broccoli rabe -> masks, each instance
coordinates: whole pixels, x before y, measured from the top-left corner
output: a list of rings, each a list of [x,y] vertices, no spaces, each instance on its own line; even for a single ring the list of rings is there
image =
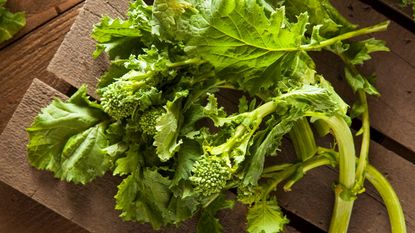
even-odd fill
[[[139,82],[127,80],[119,80],[107,86],[102,92],[101,104],[105,112],[107,112],[109,115],[118,120],[131,116],[132,116],[137,109],[144,110],[153,104],[153,102],[158,102],[161,98],[161,92],[154,87],[139,89],[143,87],[142,82]]]
[[[193,165],[193,175],[190,179],[195,187],[195,191],[199,193],[203,196],[209,196],[213,194],[219,193],[225,187],[228,180],[231,179],[232,172],[232,168],[231,168],[228,160],[227,162],[225,158],[214,156],[204,156]]]
[[[322,112],[329,114],[333,114],[338,111],[336,99],[336,95],[328,90],[319,86],[304,85],[303,87],[298,88],[274,98],[270,101],[257,107],[254,110],[226,117],[221,109],[218,109],[216,99],[210,95],[209,102],[205,108],[205,113],[214,121],[216,126],[220,127],[231,136],[223,143],[219,145],[203,145],[204,153],[199,160],[194,166],[192,171],[193,175],[190,179],[195,187],[195,190],[199,192],[204,196],[208,196],[220,192],[227,185],[228,181],[232,180],[232,176],[236,175],[234,180],[239,181],[237,174],[241,169],[240,168],[250,148],[252,139],[259,129],[262,123],[272,115],[276,118],[285,118],[285,120],[275,120],[273,127],[270,127],[270,137],[274,140],[279,140],[290,128],[290,122],[294,122],[307,114]],[[288,129],[284,130],[281,129],[282,125]],[[291,117],[285,116],[288,111]],[[254,159],[263,160],[262,158],[255,157]],[[261,166],[255,170],[262,170]],[[269,143],[268,147],[272,147]]]
[[[161,115],[166,112],[164,108],[160,107],[156,107],[144,112],[140,117],[138,121],[138,124],[142,132],[147,135],[152,136],[156,135],[157,132],[156,127],[157,122]]]

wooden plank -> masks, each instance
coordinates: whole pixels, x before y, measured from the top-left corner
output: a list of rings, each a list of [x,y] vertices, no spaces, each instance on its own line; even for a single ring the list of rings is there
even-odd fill
[[[144,233],[153,231],[150,226],[131,222],[123,222],[118,216],[118,212],[114,210],[115,202],[113,198],[116,192],[120,179],[109,175],[98,179],[87,186],[82,186],[65,183],[53,178],[51,174],[33,168],[27,163],[26,154],[27,134],[25,130],[30,124],[41,108],[47,105],[54,96],[62,98],[66,97],[40,81],[35,79],[4,131],[0,136],[0,180],[79,225],[92,232],[129,232],[136,231]],[[221,215],[226,232],[243,232],[246,209],[239,204],[231,214],[227,213]],[[168,228],[158,232],[180,232],[194,232],[195,219],[186,222],[178,228]]]
[[[0,44],[0,49],[6,46],[12,42],[20,38],[60,14],[83,1],[84,0],[9,0],[6,6],[13,12],[22,11],[26,13],[26,26],[17,34],[10,40],[4,43]]]
[[[75,22],[71,30],[67,35],[48,68],[49,71],[77,88],[83,83],[88,84],[89,94],[96,97],[95,93],[96,79],[108,68],[108,60],[104,55],[95,60],[92,58],[92,54],[95,49],[95,43],[90,37],[93,25],[99,21],[102,15],[107,15],[113,17],[120,17],[122,16],[121,12],[125,13],[128,7],[128,1],[117,1],[115,2],[95,0],[88,0]]]
[[[404,146],[415,152],[415,117],[415,74],[415,35],[393,22],[391,22],[389,29],[385,32],[375,34],[375,37],[386,41],[391,50],[389,53],[377,53],[373,55],[373,59],[363,67],[362,72],[368,74],[377,73],[377,82],[376,86],[382,95],[380,98],[374,97],[369,97],[369,105],[372,126],[382,133],[404,145]],[[353,22],[363,26],[373,25],[388,19],[374,10],[369,6],[359,1],[349,1],[332,1],[335,6],[348,18]],[[343,77],[343,66],[341,61],[334,56],[327,54],[317,54],[316,58],[319,72],[323,74],[331,81],[342,96],[351,104],[354,96],[346,85],[345,81],[339,82],[339,76]]]
[[[87,233],[87,231],[52,211],[43,206],[7,185],[1,182],[0,183],[0,232],[31,233],[48,232],[71,233]]]
[[[68,32],[78,13],[79,6],[58,17],[47,24],[37,29],[30,34],[20,40],[19,43],[15,43],[1,50],[0,55],[0,107],[0,132],[3,130],[14,111],[33,79],[36,77],[61,90],[66,90],[70,87],[65,82],[55,77],[45,70],[62,41],[66,33]]]

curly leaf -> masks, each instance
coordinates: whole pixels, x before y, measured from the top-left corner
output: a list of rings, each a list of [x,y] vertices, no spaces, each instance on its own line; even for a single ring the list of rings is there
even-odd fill
[[[371,59],[370,53],[382,51],[390,51],[388,47],[386,47],[386,42],[381,40],[373,39],[375,38],[371,38],[363,41],[354,42],[350,43],[349,47],[345,54],[352,64],[356,65],[358,64],[362,64],[366,61]]]
[[[101,53],[105,51],[109,54],[112,59],[119,55],[123,55],[123,57],[128,57],[136,44],[142,34],[140,30],[132,21],[126,20],[116,19],[112,19],[106,16],[101,19],[101,22],[95,25],[91,37],[97,41],[96,51],[93,54],[94,58],[97,58]]]
[[[298,23],[287,23],[284,7],[276,10],[268,17],[262,6],[253,0],[246,1],[236,0],[211,0],[207,1],[201,0],[196,0],[185,2],[177,0],[173,1],[167,0],[157,0],[154,7],[154,16],[168,33],[160,34],[166,38],[175,38],[185,41],[189,54],[200,56],[212,63],[219,71],[229,68],[247,76],[259,70],[263,71],[286,53],[292,51],[298,51],[304,36],[308,19],[307,14],[301,14],[298,18]],[[165,17],[165,8],[172,5],[176,6],[169,12],[169,17]]]
[[[117,203],[115,209],[123,211],[120,215],[124,220],[134,220],[140,222],[147,222],[151,224],[153,228],[158,229],[162,226],[166,225],[167,223],[163,216],[166,211],[171,195],[168,189],[170,182],[168,179],[162,176],[156,171],[146,169],[141,176],[137,171],[133,173],[122,181],[122,182],[118,187],[118,192],[115,197]]]
[[[329,0],[288,0],[290,1],[283,1],[287,11],[287,13],[293,21],[295,16],[307,11],[310,15],[310,23],[313,25],[321,25],[320,32],[324,37],[330,36],[337,35],[351,30],[357,27],[354,25],[341,15],[337,10],[330,2]],[[274,2],[276,1],[266,0],[269,2]],[[283,2],[281,0],[276,2]]]
[[[275,233],[282,232],[286,223],[288,223],[288,219],[284,216],[279,207],[276,200],[271,200],[269,201],[265,201],[256,203],[255,205],[249,208],[247,217],[248,223],[248,229],[247,229],[249,233]]]
[[[134,220],[140,222],[150,223],[154,229],[158,229],[168,224],[175,224],[180,222],[194,214],[197,204],[193,199],[179,199],[174,197],[169,189],[171,182],[168,178],[162,176],[156,171],[147,168],[140,172],[134,172],[124,180],[118,187],[118,192],[115,197],[117,203],[115,208],[122,211],[120,216],[125,220]]]
[[[196,142],[191,140],[185,139],[183,144],[178,152],[178,157],[176,170],[172,182],[172,186],[178,186],[180,183],[180,181],[188,180],[188,179],[191,175],[191,170],[192,172],[193,165],[199,158],[203,152],[202,153],[201,146]]]
[[[177,92],[174,101],[168,101],[165,107],[166,113],[161,116],[158,121],[156,127],[157,133],[154,138],[154,145],[157,149],[157,153],[161,161],[166,161],[173,157],[175,153],[179,150],[180,145],[183,143],[182,140],[177,140],[180,132],[180,125],[183,117],[181,112],[182,108],[182,99],[188,95],[188,91]]]
[[[144,160],[143,156],[140,152],[138,146],[139,145],[130,145],[129,149],[126,153],[125,157],[120,158],[116,160],[116,165],[113,174],[116,175],[124,175],[131,174],[136,171],[139,171],[144,164]]]
[[[90,101],[86,95],[86,87],[82,86],[66,103],[59,100],[55,100],[40,113],[35,119],[31,127],[27,129],[29,136],[28,153],[30,163],[36,168],[48,170],[54,172],[56,177],[65,180],[84,184],[91,181],[97,176],[101,176],[110,168],[111,160],[104,150],[108,145],[110,140],[106,134],[108,116],[102,111],[96,103]]]

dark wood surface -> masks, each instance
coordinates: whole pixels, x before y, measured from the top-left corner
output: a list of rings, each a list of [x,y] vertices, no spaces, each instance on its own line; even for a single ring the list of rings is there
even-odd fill
[[[94,44],[89,38],[91,25],[96,22],[101,14],[116,16],[122,15],[127,6],[126,1],[106,1],[104,5],[100,0],[89,0],[85,8],[79,14],[80,0],[42,1],[42,4],[29,5],[38,1],[16,1],[10,0],[9,5],[13,10],[26,9],[30,14],[28,26],[18,37],[16,41],[4,45],[0,52],[0,106],[6,106],[0,109],[0,132],[4,131],[0,137],[0,180],[8,185],[0,184],[0,232],[81,232],[86,231],[75,224],[95,232],[153,232],[150,228],[121,222],[113,208],[113,196],[117,180],[106,176],[88,187],[81,187],[58,182],[45,172],[38,172],[28,166],[25,157],[25,128],[35,113],[50,100],[51,96],[66,94],[71,87],[67,83],[77,87],[82,83],[89,83],[91,94],[97,76],[105,70],[107,63],[104,57],[94,61],[90,55],[94,48]],[[393,21],[388,31],[376,37],[386,40],[393,52],[376,54],[373,61],[362,70],[367,73],[376,72],[378,76],[378,87],[383,97],[370,99],[372,126],[384,135],[393,139],[412,153],[415,151],[415,96],[415,36]],[[280,203],[285,209],[324,231],[327,229],[332,200],[331,184],[336,178],[335,170],[324,168],[312,172],[296,185],[291,193],[280,193]],[[390,151],[381,145],[372,142],[371,155],[371,162],[387,175],[401,199],[407,218],[409,232],[415,232],[415,204],[412,200],[415,190],[415,169],[413,164],[399,156],[399,151]],[[358,199],[352,220],[350,232],[387,232],[388,224],[385,209],[378,194],[368,185],[367,192]],[[358,1],[343,1],[337,0],[333,3],[351,20],[363,26],[386,20],[385,16],[375,11],[369,6]],[[342,65],[336,58],[327,55],[318,55],[318,69],[334,82],[337,89],[350,101],[352,95],[341,81]],[[243,221],[243,208],[234,215],[224,217],[230,227]],[[47,72],[46,68],[54,55],[78,13],[79,17],[48,68],[53,74]],[[180,229],[173,229],[165,232],[192,232],[192,221]],[[39,78],[31,86],[12,118],[13,113],[34,78]],[[224,232],[241,232],[240,227]],[[13,162],[18,163],[16,167],[7,166]],[[36,212],[40,217],[29,217]],[[12,189],[16,189],[31,198],[25,196]],[[296,232],[291,227],[286,232]],[[15,211],[6,211],[13,206]],[[44,228],[47,223],[52,228]],[[231,104],[233,100],[223,101]],[[62,216],[72,221],[67,221]]]
[[[13,11],[25,11],[27,15],[27,26],[12,40],[0,45],[0,131],[1,133],[33,79],[37,77],[47,82],[51,85],[63,91],[68,90],[69,85],[47,72],[46,68],[72,24],[81,6],[81,0],[43,0],[39,1],[9,0],[7,5]],[[87,231],[70,221],[0,181],[0,232],[15,233],[47,233],[51,232],[70,233],[83,233]],[[5,156],[2,152],[1,156]]]

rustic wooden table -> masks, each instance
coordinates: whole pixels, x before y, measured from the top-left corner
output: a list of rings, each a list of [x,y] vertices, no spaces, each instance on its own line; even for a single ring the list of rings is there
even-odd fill
[[[31,172],[24,159],[24,145],[12,145],[24,137],[23,128],[40,106],[48,102],[51,96],[64,96],[84,82],[95,83],[95,78],[105,67],[105,61],[86,62],[79,66],[77,59],[90,53],[80,38],[88,38],[90,22],[97,20],[100,13],[114,11],[115,16],[123,11],[117,8],[125,7],[124,0],[108,1],[88,0],[86,9],[80,13],[80,18],[88,23],[76,23],[49,68],[53,73],[48,72],[47,67],[70,29],[84,2],[80,0],[9,0],[8,7],[13,10],[27,11],[28,25],[13,41],[0,45],[0,134],[0,163],[0,232],[22,233],[57,232],[89,232],[115,232],[126,231],[149,232],[148,228],[142,231],[138,231],[136,226],[126,225],[116,221],[110,195],[101,194],[107,191],[111,194],[115,183],[107,178],[101,179],[90,188],[82,190],[86,195],[74,196],[63,200],[59,192],[46,193],[51,189],[62,191],[79,189],[73,186],[64,186],[50,177],[41,173]],[[415,203],[413,199],[415,192],[415,141],[415,38],[415,25],[410,18],[408,10],[399,8],[390,0],[371,0],[353,1],[331,0],[351,21],[364,26],[383,21],[390,17],[393,21],[388,31],[376,36],[387,41],[392,52],[376,54],[373,60],[364,68],[366,73],[374,72],[378,74],[378,87],[382,94],[381,98],[370,98],[371,118],[373,129],[371,155],[372,161],[382,172],[388,176],[401,198],[407,218],[409,232],[415,232]],[[310,182],[299,183],[291,194],[281,193],[280,203],[292,220],[291,225],[298,229],[289,228],[287,232],[326,232],[331,205],[327,203],[332,199],[330,187],[336,172],[330,169],[323,169],[309,174],[307,178]],[[359,197],[351,224],[350,232],[384,232],[388,225],[385,209],[375,191],[369,187],[366,193]],[[341,63],[328,54],[319,57],[318,69],[334,82],[337,89],[350,101],[352,95],[341,81],[335,79],[342,79],[342,70]],[[7,167],[7,158],[14,159],[13,155],[21,161],[22,167],[16,168],[31,174],[11,174],[14,168]],[[92,210],[110,210],[100,216],[87,216],[81,205],[86,203],[91,205]],[[74,51],[69,48],[76,43],[84,49]],[[232,221],[235,227],[240,218],[236,216],[225,221]],[[312,181],[316,176],[320,179],[319,183]],[[86,39],[86,43],[91,47],[91,41]],[[225,232],[239,232],[236,230],[228,230]],[[68,63],[62,66],[64,59]],[[373,4],[374,9],[366,3]],[[94,197],[92,204],[90,195]],[[104,220],[101,224],[99,218]]]
[[[48,73],[46,68],[73,23],[83,4],[84,0],[8,0],[7,7],[13,11],[25,11],[27,15],[27,26],[11,41],[0,45],[0,132],[2,132],[32,81],[36,77],[62,91],[68,91],[69,85]],[[43,232],[82,233],[87,231],[9,186],[0,181],[0,232],[19,233],[39,233]]]

